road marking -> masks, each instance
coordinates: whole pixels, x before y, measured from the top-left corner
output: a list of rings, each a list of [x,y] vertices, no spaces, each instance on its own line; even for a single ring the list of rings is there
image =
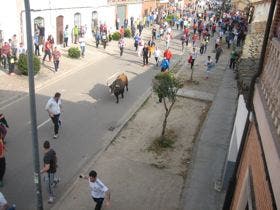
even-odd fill
[[[43,126],[50,121],[50,117],[49,119],[45,121],[39,125],[37,126],[37,130],[38,129]]]

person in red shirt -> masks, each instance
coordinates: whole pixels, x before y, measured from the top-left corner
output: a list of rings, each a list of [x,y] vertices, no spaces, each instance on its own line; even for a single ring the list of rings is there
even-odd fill
[[[44,54],[45,52],[43,59],[42,63],[43,61],[43,64],[47,55],[49,56],[49,63],[51,60],[51,44],[49,40],[48,39],[45,43],[44,48]]]
[[[121,38],[124,38],[124,31],[125,33],[124,28],[122,25],[120,29]]]
[[[167,48],[164,53],[164,57],[170,62],[170,61],[173,56],[169,48]]]
[[[1,53],[1,57],[3,60],[4,69],[7,69],[8,67],[8,58],[10,57],[11,53],[11,48],[8,42],[4,42],[4,45],[2,46]]]
[[[189,34],[189,29],[186,27],[185,26],[184,33],[187,37]]]
[[[197,34],[193,34],[192,38],[193,46],[193,47],[196,46],[196,43],[198,39],[198,35]]]
[[[53,55],[53,59],[55,71],[58,71],[59,67],[59,63],[61,55],[60,51],[58,50],[56,46],[55,45],[52,55]]]

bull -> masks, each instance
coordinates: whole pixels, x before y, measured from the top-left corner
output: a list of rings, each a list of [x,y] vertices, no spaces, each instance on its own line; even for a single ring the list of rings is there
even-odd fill
[[[111,91],[112,94],[113,92],[117,100],[116,103],[120,102],[119,101],[119,95],[121,95],[123,99],[125,97],[123,96],[125,87],[128,92],[128,80],[127,76],[123,73],[119,75],[113,82],[109,87]]]

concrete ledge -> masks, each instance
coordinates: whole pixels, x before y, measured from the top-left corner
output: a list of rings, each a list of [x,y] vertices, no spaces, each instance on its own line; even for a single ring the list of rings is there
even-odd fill
[[[212,101],[214,100],[214,94],[209,93],[200,91],[192,90],[188,90],[187,88],[184,88],[180,89],[177,93],[178,97],[179,96],[195,99],[201,100]]]

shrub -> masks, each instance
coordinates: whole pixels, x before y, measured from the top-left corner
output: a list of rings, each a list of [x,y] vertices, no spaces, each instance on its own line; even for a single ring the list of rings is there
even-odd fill
[[[173,21],[174,18],[178,18],[176,15],[172,14],[173,15],[168,15],[166,18],[166,20],[168,23],[172,21]]]
[[[69,57],[74,58],[80,58],[81,53],[79,48],[77,47],[72,47],[68,49],[68,53]]]
[[[121,34],[120,33],[116,31],[116,33],[115,31],[112,35],[112,40],[118,41],[121,37]]]
[[[124,33],[124,37],[130,38],[131,36],[131,30],[127,28],[128,29],[125,29]]]
[[[28,75],[28,67],[27,62],[28,58],[26,54],[20,54],[19,57],[18,62],[17,64],[18,68],[23,75]],[[35,75],[39,72],[41,67],[40,63],[40,59],[36,56],[34,54],[33,59],[33,63],[34,75]]]

